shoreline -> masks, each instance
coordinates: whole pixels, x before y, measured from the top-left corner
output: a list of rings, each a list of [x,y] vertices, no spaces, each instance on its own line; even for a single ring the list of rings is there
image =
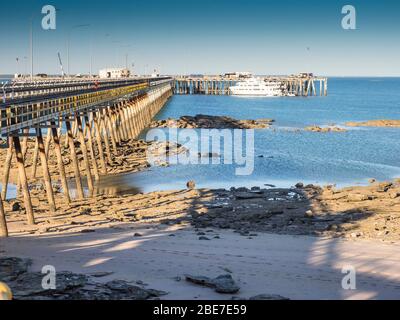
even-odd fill
[[[121,223],[130,223],[134,224],[153,223],[164,225],[178,225],[188,223],[198,229],[216,228],[233,230],[246,237],[253,232],[269,232],[277,234],[307,235],[337,238],[364,238],[382,241],[400,241],[400,221],[396,218],[400,213],[400,179],[391,182],[383,183],[374,183],[366,187],[350,187],[339,189],[330,186],[323,188],[312,185],[305,186],[300,183],[294,188],[251,188],[233,188],[229,190],[191,189],[145,193],[130,195],[102,195],[75,201],[70,205],[65,202],[61,194],[56,195],[58,210],[53,216],[47,212],[46,196],[32,189],[33,200],[38,224],[30,227],[25,221],[23,202],[18,199],[5,202],[10,235],[33,234],[37,235],[50,234],[61,234],[68,230],[75,232],[94,232],[97,227],[114,227]]]
[[[57,214],[48,213],[46,194],[40,189],[31,189],[37,224],[33,227],[26,223],[23,202],[19,199],[5,202],[6,214],[11,237],[0,244],[0,252],[6,257],[33,258],[33,271],[40,271],[41,265],[55,265],[58,270],[67,270],[84,282],[71,292],[67,290],[54,296],[40,293],[24,297],[28,299],[114,298],[145,299],[238,299],[265,298],[276,300],[283,298],[302,299],[321,297],[338,299],[369,298],[368,289],[355,294],[334,291],[338,284],[331,278],[333,273],[342,274],[339,267],[324,264],[322,277],[309,281],[319,264],[313,263],[315,248],[328,245],[336,249],[325,254],[327,259],[335,259],[336,255],[353,255],[354,264],[362,262],[371,266],[382,251],[388,250],[392,256],[397,254],[400,240],[400,179],[389,182],[372,182],[367,186],[355,186],[337,189],[333,186],[323,187],[299,183],[293,188],[273,188],[189,189],[129,195],[101,195],[67,204],[60,193],[56,192]],[[119,154],[112,159],[110,175],[139,172],[149,168],[146,158],[146,151],[153,143],[134,140],[124,142]],[[212,278],[230,275],[240,289],[239,293],[224,295],[185,280],[185,274]],[[372,279],[366,269],[361,276],[373,288],[381,288],[376,298],[393,297],[400,286],[381,275]],[[297,288],[325,284],[324,288],[302,295],[297,292]],[[274,283],[275,277],[265,273],[265,266],[276,275],[283,269],[294,277],[278,276],[278,282]],[[95,284],[95,290],[102,290],[100,295],[93,294],[93,287],[83,280],[87,278]],[[125,287],[125,294],[116,295],[114,288]],[[50,171],[56,172],[56,161],[50,159]],[[185,152],[181,145],[168,150],[172,152]],[[23,292],[32,283],[22,279]],[[294,264],[303,264],[302,272],[297,271]],[[352,252],[363,251],[362,259]],[[139,257],[140,266],[129,254]],[[302,253],[291,261],[294,251]],[[36,274],[28,274],[27,278],[30,282]],[[131,296],[132,288],[139,294]],[[348,263],[348,258],[342,258],[343,263]],[[272,262],[269,252],[276,258]],[[259,259],[265,261],[258,267]],[[28,162],[28,173],[32,166]],[[326,279],[332,282],[327,286]]]

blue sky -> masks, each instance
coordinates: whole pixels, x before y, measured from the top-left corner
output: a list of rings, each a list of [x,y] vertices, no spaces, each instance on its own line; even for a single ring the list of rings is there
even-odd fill
[[[221,73],[229,71],[251,71],[258,74],[284,74],[308,71],[321,75],[350,76],[400,76],[400,5],[399,1],[382,0],[378,1],[360,0],[354,1],[288,0],[284,2],[263,0],[205,0],[201,1],[163,0],[96,1],[86,0],[25,1],[2,2],[0,25],[0,74],[23,72],[29,68],[29,32],[31,16],[34,22],[35,72],[59,73],[57,53],[60,52],[67,70],[67,40],[70,33],[70,62],[71,73],[88,73],[90,66],[91,47],[93,50],[94,71],[107,66],[124,66],[126,53],[130,65],[134,62],[136,73],[142,73],[156,68],[166,74],[195,73]],[[58,10],[56,31],[41,30],[41,7],[47,4],[54,5]],[[357,30],[342,30],[341,25],[341,8],[347,4],[355,5],[357,12]],[[72,28],[83,23],[91,26],[78,28]],[[16,63],[16,57],[20,57],[20,62]]]

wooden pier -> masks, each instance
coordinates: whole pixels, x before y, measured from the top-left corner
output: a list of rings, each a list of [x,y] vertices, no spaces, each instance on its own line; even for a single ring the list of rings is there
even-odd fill
[[[8,187],[13,158],[18,172],[19,188],[22,194],[27,223],[31,225],[35,224],[35,215],[30,192],[29,179],[35,180],[38,165],[40,160],[49,212],[57,212],[57,206],[52,183],[55,178],[51,176],[48,165],[49,156],[53,153],[56,157],[59,171],[56,179],[61,182],[63,194],[67,203],[72,203],[67,179],[74,178],[76,186],[77,200],[84,198],[85,194],[82,181],[83,176],[86,178],[89,196],[93,194],[94,185],[101,175],[106,175],[113,155],[117,155],[121,142],[138,137],[142,130],[148,126],[152,119],[161,109],[172,95],[172,78],[158,78],[154,79],[102,81],[75,81],[67,82],[59,81],[43,84],[35,83],[3,87],[3,101],[0,105],[1,109],[1,122],[0,131],[3,138],[2,146],[7,152],[6,160],[3,164],[2,189],[0,200],[0,237],[8,236],[7,223],[3,203],[7,198]],[[32,170],[26,171],[26,156],[28,152],[28,139],[35,139]],[[62,149],[68,151],[74,173],[73,177],[67,177]],[[45,137],[43,129],[48,133]],[[49,148],[51,141],[53,148]]]
[[[202,95],[230,95],[230,87],[235,85],[239,82],[246,79],[236,79],[226,78],[222,76],[188,77],[182,76],[174,78],[174,94],[179,95],[193,95],[197,94]],[[267,82],[277,83],[281,85],[282,92],[284,96],[288,96],[292,95],[305,97],[310,96],[327,96],[328,92],[328,79],[324,77],[317,77],[310,75],[301,75],[297,76],[267,77],[261,77]]]

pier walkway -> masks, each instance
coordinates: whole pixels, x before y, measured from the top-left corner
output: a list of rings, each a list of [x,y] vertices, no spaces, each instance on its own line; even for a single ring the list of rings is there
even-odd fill
[[[19,81],[2,84],[0,88],[2,98],[0,102],[0,132],[2,138],[1,149],[7,149],[6,161],[2,164],[3,174],[1,178],[2,190],[0,200],[0,237],[8,235],[6,219],[3,203],[7,198],[7,192],[14,156],[18,173],[18,190],[22,192],[28,224],[35,224],[35,217],[31,199],[25,162],[29,145],[28,141],[34,141],[32,179],[36,178],[36,168],[40,160],[50,212],[57,211],[53,189],[52,178],[49,173],[48,162],[50,151],[56,154],[59,172],[57,179],[61,181],[63,194],[68,203],[72,202],[70,195],[61,145],[65,144],[72,162],[78,200],[85,197],[81,175],[85,176],[90,196],[94,188],[94,180],[99,180],[100,175],[106,175],[113,152],[117,152],[119,144],[123,141],[137,137],[164,105],[172,94],[172,78],[168,77],[158,78],[147,78],[112,80],[86,79],[49,79],[37,81]],[[49,151],[51,142],[54,150]],[[44,135],[43,129],[47,130],[47,135]]]

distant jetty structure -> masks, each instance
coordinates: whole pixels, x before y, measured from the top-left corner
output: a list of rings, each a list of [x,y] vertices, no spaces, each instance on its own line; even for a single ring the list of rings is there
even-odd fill
[[[221,76],[205,76],[199,75],[174,77],[174,94],[179,95],[230,95],[230,91],[229,88],[246,79],[238,76],[232,76],[232,74],[228,74]],[[316,96],[328,96],[328,78],[324,77],[317,77],[310,73],[302,73],[298,75],[282,76],[267,76],[261,77],[267,82],[276,83],[281,86],[282,94],[288,96],[297,96],[301,97]]]

